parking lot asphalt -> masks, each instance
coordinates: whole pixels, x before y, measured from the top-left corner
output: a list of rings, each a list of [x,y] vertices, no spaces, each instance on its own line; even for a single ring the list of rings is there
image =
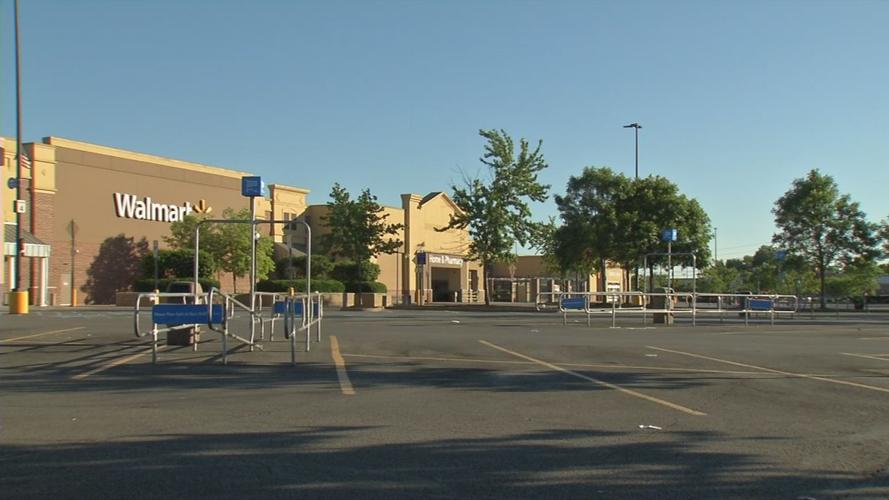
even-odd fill
[[[779,320],[771,327],[762,317],[747,327],[737,318],[662,326],[623,317],[614,329],[609,318],[569,317],[567,326],[557,314],[432,311],[330,312],[323,322],[322,339],[307,352],[300,336],[296,367],[290,365],[290,345],[278,334],[256,351],[237,346],[222,365],[218,334],[204,330],[199,348],[163,347],[154,366],[146,338],[135,338],[131,311],[105,309],[89,311],[38,311],[26,316],[0,315],[0,490],[3,498],[623,498],[889,498],[889,315],[814,316]]]

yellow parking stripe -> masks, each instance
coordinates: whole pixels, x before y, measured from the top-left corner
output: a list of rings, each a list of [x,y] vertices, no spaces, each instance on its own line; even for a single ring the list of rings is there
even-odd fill
[[[73,380],[81,380],[90,376],[127,363],[147,354],[151,354],[151,349],[149,348],[148,350],[141,352],[122,358],[116,359],[111,362],[91,370],[75,375],[70,378]],[[160,350],[166,346],[160,345],[162,346],[158,346],[158,350]]]
[[[331,354],[335,364],[342,394],[345,395],[354,395],[355,393],[346,371],[345,362],[344,358],[340,353],[338,339],[334,336],[330,336]]]
[[[690,415],[699,416],[705,416],[708,414],[692,409],[661,399],[628,389],[575,372],[558,366],[505,348],[483,340],[478,341],[485,345],[520,358],[528,360],[545,367],[609,388],[631,396],[649,401]]]
[[[12,342],[26,339],[39,337],[53,334],[69,332],[73,331],[82,330],[87,327],[73,327],[75,328],[70,328],[39,333],[30,335],[23,336],[7,339],[0,339],[0,342]]]

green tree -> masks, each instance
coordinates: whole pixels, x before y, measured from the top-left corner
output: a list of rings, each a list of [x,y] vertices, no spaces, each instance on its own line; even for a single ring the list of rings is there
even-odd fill
[[[850,297],[858,303],[863,304],[865,296],[874,294],[879,289],[878,278],[882,271],[878,264],[873,261],[861,261],[849,266],[841,273],[827,278],[825,285],[828,292],[835,297]]]
[[[694,254],[698,268],[705,268],[711,255],[709,243],[712,232],[709,217],[697,201],[681,193],[677,185],[662,176],[650,176],[633,181],[632,196],[622,210],[628,220],[624,223],[627,228],[624,246],[625,255],[619,261],[630,263],[635,258],[635,262],[641,262],[646,255],[666,252],[667,244],[661,240],[661,232],[665,229],[677,229],[677,241],[672,242],[671,249],[673,253]],[[667,265],[667,256],[648,256],[649,273],[652,277],[655,265]],[[677,255],[672,258],[672,264],[689,266],[693,263],[689,255]]]
[[[162,238],[171,249],[191,252],[193,257],[195,230],[198,224],[207,217],[190,214],[180,220],[170,224],[170,235]],[[202,258],[205,252],[210,256],[213,262],[214,272],[220,262],[224,251],[219,224],[205,222],[201,224],[200,239],[200,254]],[[193,270],[186,274],[179,275],[176,277],[185,277],[193,275]],[[203,257],[201,263],[203,268]]]
[[[621,213],[630,194],[631,182],[628,178],[607,168],[585,167],[581,176],[569,178],[565,196],[556,196],[555,200],[564,225],[556,231],[556,260],[569,269],[586,270],[597,269],[599,273],[599,291],[605,291],[607,259],[614,261],[624,257],[621,246],[624,241],[625,232],[623,226],[627,219]]]
[[[513,250],[516,241],[523,246],[535,239],[541,229],[541,225],[532,221],[529,202],[541,202],[547,199],[549,186],[538,182],[538,173],[548,166],[541,151],[542,141],[532,151],[524,138],[520,140],[518,152],[516,156],[514,141],[504,130],[480,130],[478,134],[487,141],[480,161],[489,169],[490,177],[487,181],[477,178],[465,178],[463,187],[452,186],[454,202],[461,210],[451,215],[448,225],[435,230],[467,229],[471,240],[468,250],[468,257],[480,260],[482,264],[485,283],[494,262],[511,262],[515,257]],[[490,305],[490,294],[486,294],[486,304]]]
[[[368,189],[363,190],[357,198],[352,200],[348,191],[336,182],[330,193],[331,201],[327,203],[328,213],[323,218],[330,232],[323,237],[322,245],[329,254],[339,257],[350,259],[356,263],[354,276],[350,280],[360,281],[360,269],[370,263],[371,259],[382,253],[391,254],[402,248],[403,242],[395,236],[405,227],[401,223],[391,224],[387,222],[389,216]]]
[[[606,260],[619,263],[628,275],[631,268],[641,264],[645,255],[665,252],[667,248],[660,238],[662,229],[673,228],[678,229],[678,241],[672,243],[673,253],[694,253],[699,268],[704,267],[709,257],[709,237],[711,233],[709,218],[698,202],[680,193],[677,186],[663,177],[655,176],[632,180],[607,168],[588,168],[580,176],[569,179],[566,196],[556,198],[563,224],[555,233],[555,260],[564,265],[575,265],[580,268],[596,268],[602,271]],[[649,287],[653,286],[653,270],[656,265],[666,264],[666,257],[650,256],[648,260],[652,282]],[[691,265],[691,257],[678,255],[673,260],[674,264]],[[606,281],[600,278],[600,288]]]
[[[741,271],[736,268],[728,266],[721,262],[717,262],[713,265],[708,267],[702,272],[697,285],[697,291],[704,293],[723,293],[736,291],[736,287],[741,281]]]
[[[186,278],[193,277],[194,271],[194,252],[193,248],[162,249],[158,252],[157,267],[159,278]],[[217,268],[214,257],[208,252],[201,249],[199,261],[199,278],[210,278],[215,275]],[[153,253],[147,253],[142,261],[142,278],[154,278],[155,260]]]
[[[773,237],[773,242],[782,245],[790,251],[806,259],[814,268],[819,278],[820,301],[822,310],[826,306],[825,283],[829,269],[836,265],[850,265],[859,260],[870,261],[879,255],[878,247],[879,240],[876,234],[876,225],[867,221],[857,202],[853,202],[848,194],[841,195],[833,178],[814,169],[806,177],[794,180],[791,188],[776,202],[773,211],[778,232]]]
[[[237,278],[248,275],[251,269],[251,238],[262,234],[248,224],[244,223],[220,223],[218,227],[218,244],[216,260],[218,266],[223,270],[232,274],[233,282],[233,291],[237,293]],[[273,252],[274,244],[270,237],[264,236],[259,236],[256,243],[256,265],[257,279],[266,279],[274,268]],[[228,207],[223,213],[223,218],[231,220],[250,220],[250,211],[246,208],[236,211]],[[203,231],[201,237],[203,242]]]
[[[884,256],[889,254],[889,217],[888,219],[883,220],[879,228],[879,237],[881,238],[883,245],[883,250]]]

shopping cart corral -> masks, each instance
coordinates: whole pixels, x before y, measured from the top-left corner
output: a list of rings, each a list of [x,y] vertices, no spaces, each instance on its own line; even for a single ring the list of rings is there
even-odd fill
[[[222,363],[227,363],[229,338],[249,347],[250,352],[264,347],[256,339],[256,326],[259,326],[260,339],[264,339],[265,330],[268,325],[270,343],[274,339],[273,332],[277,322],[281,324],[284,337],[291,340],[291,361],[296,364],[296,332],[306,331],[306,352],[310,349],[312,327],[316,328],[316,342],[321,341],[321,323],[323,316],[323,304],[321,295],[317,293],[308,295],[256,294],[254,307],[243,303],[233,296],[214,288],[205,294],[177,293],[142,293],[137,296],[134,311],[134,330],[137,337],[142,338],[151,334],[152,362],[157,363],[158,342],[163,334],[169,343],[170,336],[188,332],[192,335],[190,344],[195,352],[198,347],[198,333],[202,326],[208,326],[209,330],[220,334]],[[238,333],[232,326],[232,319],[245,316],[250,323],[246,333]],[[151,328],[142,328],[150,311]],[[262,307],[263,302],[269,302],[270,307]]]
[[[563,317],[563,324],[567,324],[569,314],[583,314],[589,327],[593,316],[611,315],[612,327],[617,327],[617,316],[637,316],[645,323],[650,315],[656,322],[672,322],[673,317],[690,317],[693,327],[697,322],[698,316],[711,317],[718,315],[721,321],[736,317],[743,318],[746,326],[753,319],[765,317],[774,325],[776,317],[794,315],[799,312],[799,298],[792,295],[677,292],[669,288],[657,293],[637,292],[550,292],[539,294],[536,301],[538,311],[544,311],[552,304],[556,304]]]

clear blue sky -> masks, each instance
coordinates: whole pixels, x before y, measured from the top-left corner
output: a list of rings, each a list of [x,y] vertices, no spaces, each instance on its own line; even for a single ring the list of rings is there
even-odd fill
[[[585,165],[608,166],[632,176],[634,159],[633,131],[621,125],[640,122],[640,172],[665,175],[702,203],[718,230],[720,258],[741,256],[768,242],[775,228],[770,210],[792,181],[815,167],[835,177],[842,191],[851,194],[875,222],[889,213],[889,1],[548,1],[214,1],[21,0],[25,141],[53,135],[258,173],[268,181],[311,188],[310,203],[324,203],[334,181],[356,192],[366,186],[386,204],[398,205],[400,193],[448,190],[451,183],[478,172],[483,143],[477,134],[478,128],[503,128],[515,136],[541,140],[550,167],[542,177],[558,194]],[[14,136],[12,0],[2,0],[2,135]],[[538,219],[557,214],[553,201],[534,207]]]

